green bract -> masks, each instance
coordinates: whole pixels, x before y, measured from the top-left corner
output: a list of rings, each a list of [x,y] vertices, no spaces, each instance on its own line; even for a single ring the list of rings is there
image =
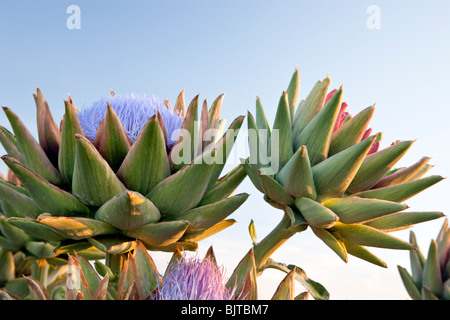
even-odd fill
[[[271,253],[296,232],[303,231],[307,226],[346,263],[350,254],[380,266],[386,267],[386,263],[368,251],[366,247],[376,247],[413,250],[414,246],[393,236],[389,232],[410,227],[414,224],[442,217],[442,212],[417,212],[403,211],[409,207],[402,202],[443,179],[435,175],[423,178],[430,166],[426,157],[410,167],[395,169],[396,164],[411,146],[414,141],[399,141],[384,149],[378,150],[382,134],[370,135],[369,122],[375,109],[373,105],[352,116],[346,112],[347,103],[343,101],[343,87],[329,92],[330,77],[318,81],[306,98],[298,103],[300,76],[296,68],[287,90],[281,95],[272,128],[270,128],[260,99],[256,99],[256,117],[248,113],[250,157],[242,161],[244,168],[256,188],[264,194],[264,199],[274,207],[285,211],[286,217],[266,239],[255,245],[255,256],[258,270],[262,270]]]
[[[5,289],[12,295],[19,298],[30,298],[30,293],[24,276],[30,276],[40,281],[49,291],[52,296],[57,296],[61,289],[60,278],[61,274],[65,272],[64,267],[67,263],[67,255],[55,249],[63,237],[49,227],[38,223],[29,226],[28,233],[18,227],[24,222],[18,220],[13,224],[10,219],[36,215],[40,212],[33,200],[28,197],[25,190],[10,170],[5,180],[0,176],[0,191],[1,195],[0,206],[0,287]],[[104,258],[105,254],[94,248],[85,250],[81,247],[78,253],[90,259],[99,258]],[[41,233],[47,233],[46,240],[42,240]]]
[[[398,265],[399,272],[404,285],[410,297],[414,300],[450,300],[450,231],[448,227],[448,220],[445,221],[436,239],[431,241],[428,252],[427,257],[423,255],[418,246],[414,232],[410,232],[410,243],[415,246],[418,250],[410,252],[411,274],[404,268]]]
[[[218,136],[214,139],[201,139],[208,130],[223,129],[223,120],[219,119],[223,95],[216,99],[208,111],[206,100],[198,120],[198,96],[193,99],[188,108],[184,105],[184,91],[178,97],[174,110],[183,116],[182,132],[174,146],[168,147],[164,123],[159,113],[149,118],[134,143],[130,142],[114,110],[108,105],[104,119],[98,129],[95,141],[91,141],[83,132],[72,100],[65,101],[65,114],[60,127],[55,124],[47,103],[38,88],[35,98],[36,103],[39,142],[35,139],[15,113],[8,108],[3,108],[11,124],[13,133],[2,127],[0,131],[0,140],[8,154],[1,158],[20,181],[20,188],[2,180],[0,198],[11,209],[22,213],[9,215],[6,223],[28,237],[57,243],[57,252],[70,252],[94,248],[108,254],[122,254],[134,248],[138,239],[150,250],[172,251],[177,247],[191,250],[197,248],[197,242],[233,224],[235,220],[225,219],[247,199],[247,193],[230,196],[246,175],[244,169],[239,166],[219,179],[222,170],[243,120],[242,116],[235,119],[222,137]]]

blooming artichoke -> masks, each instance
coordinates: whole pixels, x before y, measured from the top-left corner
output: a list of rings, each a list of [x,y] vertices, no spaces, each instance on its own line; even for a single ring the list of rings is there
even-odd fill
[[[157,98],[124,97],[113,94],[96,102],[90,107],[78,112],[70,96],[65,103],[65,114],[58,129],[41,91],[34,94],[37,110],[38,143],[12,109],[3,108],[14,133],[1,126],[0,140],[7,153],[2,159],[19,180],[23,188],[2,182],[1,200],[14,210],[21,212],[22,216],[9,217],[8,223],[25,231],[27,235],[41,240],[58,242],[57,252],[71,252],[93,247],[105,253],[107,259],[122,255],[118,262],[118,271],[123,264],[123,254],[135,247],[137,238],[150,250],[173,251],[175,247],[194,250],[199,241],[233,224],[234,220],[226,218],[248,198],[246,193],[230,196],[247,174],[240,165],[219,179],[222,170],[243,120],[242,116],[235,119],[223,136],[218,133],[224,126],[224,120],[219,120],[223,94],[214,101],[209,110],[205,99],[198,121],[198,95],[194,98],[186,110],[183,91],[178,97],[173,110],[169,101],[160,102]]]
[[[336,253],[346,263],[349,254],[383,267],[386,263],[368,251],[366,247],[375,247],[412,250],[415,246],[389,234],[389,232],[410,227],[414,224],[444,216],[441,212],[415,212],[403,211],[409,207],[402,202],[443,179],[440,175],[422,177],[431,167],[427,156],[407,168],[393,168],[412,145],[414,141],[397,141],[390,146],[380,150],[381,133],[373,135],[368,127],[376,105],[369,106],[354,116],[346,113],[347,103],[343,101],[343,87],[329,92],[331,81],[329,76],[315,84],[308,96],[298,104],[300,81],[299,72],[296,68],[286,91],[281,95],[272,128],[270,128],[260,98],[256,98],[256,117],[248,113],[250,157],[242,161],[248,175],[256,188],[264,194],[264,199],[273,206],[286,212],[278,226],[264,239],[255,245],[255,256],[257,268],[261,271],[271,254],[285,241],[294,234],[310,227],[315,235]]]
[[[64,291],[53,295],[40,281],[26,275],[24,279],[34,300],[53,300],[57,299],[76,300],[241,300],[256,299],[256,289],[254,264],[250,263],[251,254],[247,254],[244,258],[244,263],[240,263],[227,281],[224,268],[218,265],[212,246],[208,250],[204,258],[200,259],[196,256],[190,257],[176,248],[163,274],[159,273],[155,264],[145,247],[140,241],[136,241],[135,249],[127,253],[128,257],[120,274],[116,275],[102,262],[96,261],[92,264],[84,257],[76,252],[72,255],[68,254],[69,262],[65,272]],[[308,298],[309,292],[304,292],[294,297],[295,288],[294,279],[301,275],[302,271],[293,268],[278,286],[271,300],[303,300]],[[0,294],[4,299],[11,300],[21,299],[8,291],[2,290]]]
[[[413,231],[410,232],[410,243],[414,245],[417,249],[416,251],[410,251],[410,257],[411,269],[412,275],[404,268],[398,265],[398,268],[402,281],[408,293],[413,300],[450,300],[450,231],[448,227],[448,220],[446,219],[436,239],[431,241],[426,259],[417,245],[417,241]]]
[[[162,277],[160,285],[156,288],[155,293],[151,298],[155,300],[233,300],[236,286],[228,289],[225,285],[226,281],[225,270],[218,266],[211,246],[208,252],[204,259],[201,260],[197,257],[188,257],[184,252],[180,255],[176,254],[167,268],[165,273]]]
[[[159,273],[155,264],[144,245],[138,240],[134,249],[127,253],[128,258],[120,274],[116,275],[102,262],[97,261],[92,265],[87,259],[75,252],[73,256],[69,254],[69,261],[66,273],[66,279],[64,283],[65,291],[63,298],[69,300],[229,300],[234,299],[239,295],[235,292],[236,286],[230,289],[225,286],[225,274],[223,268],[218,266],[211,246],[203,260],[188,257],[176,247],[163,275]],[[54,298],[41,282],[31,277],[24,277],[34,300],[54,300]],[[7,291],[0,291],[3,297],[7,299],[18,299]]]

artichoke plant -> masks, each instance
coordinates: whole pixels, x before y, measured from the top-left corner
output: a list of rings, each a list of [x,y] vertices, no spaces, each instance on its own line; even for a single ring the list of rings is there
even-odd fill
[[[273,125],[269,126],[260,98],[256,98],[256,117],[248,113],[248,122],[250,151],[249,158],[242,159],[243,165],[254,186],[263,194],[266,201],[274,207],[284,211],[284,219],[260,242],[254,244],[254,252],[258,273],[274,263],[268,263],[271,254],[293,235],[310,227],[314,234],[347,263],[349,254],[385,268],[386,263],[369,251],[367,247],[414,250],[413,245],[389,234],[390,232],[407,228],[414,224],[442,217],[442,212],[421,212],[405,211],[408,207],[404,201],[443,179],[440,175],[423,176],[431,168],[428,156],[405,168],[394,167],[412,145],[414,141],[397,141],[388,147],[380,149],[382,133],[372,134],[369,123],[375,109],[375,105],[370,106],[353,116],[347,113],[347,104],[343,99],[343,87],[330,91],[331,80],[328,76],[316,83],[306,98],[299,102],[300,72],[296,69],[287,88],[280,97]]]
[[[133,250],[127,253],[128,257],[120,274],[115,275],[108,266],[97,260],[92,264],[83,256],[75,252],[73,256],[69,254],[69,259],[64,286],[65,291],[64,298],[68,300],[231,300],[242,296],[245,292],[237,292],[238,285],[228,288],[225,284],[225,274],[223,269],[217,265],[216,258],[211,246],[202,261],[196,257],[190,258],[176,247],[163,275],[159,273],[152,258],[143,244],[138,240]],[[31,277],[25,277],[27,284],[35,300],[49,300],[54,299],[41,282]],[[5,299],[18,299],[6,291],[0,291]]]
[[[234,219],[225,219],[247,199],[248,194],[231,195],[246,175],[245,170],[239,166],[219,178],[243,120],[242,116],[235,119],[221,137],[225,122],[219,118],[224,95],[220,95],[209,108],[205,99],[198,119],[198,94],[186,109],[183,90],[172,109],[169,101],[162,102],[156,98],[124,97],[113,93],[81,111],[77,110],[70,96],[65,103],[65,114],[58,128],[41,91],[34,94],[37,111],[38,142],[14,112],[7,107],[3,108],[14,133],[0,127],[0,141],[8,154],[1,158],[18,179],[23,187],[2,182],[0,198],[11,209],[22,214],[9,217],[6,221],[35,239],[57,243],[56,252],[60,253],[94,249],[106,253],[106,263],[117,273],[123,267],[127,252],[135,248],[137,238],[150,250],[172,251],[177,247],[194,251],[199,241],[233,224]]]
[[[0,198],[5,200],[0,200],[0,287],[5,289],[12,294],[21,298],[25,298],[29,297],[29,291],[23,275],[30,276],[40,281],[44,287],[48,288],[49,293],[57,297],[61,288],[60,278],[64,271],[67,264],[67,255],[56,251],[57,241],[44,241],[39,237],[34,237],[9,222],[9,218],[25,217],[18,202],[18,207],[11,206],[8,198],[12,188],[22,194],[24,190],[20,183],[11,171],[8,171],[6,178],[0,177],[0,190],[1,194]],[[93,250],[82,250],[78,253],[90,259],[105,257],[103,253],[95,249]]]
[[[410,252],[411,275],[404,267],[397,266],[403,283],[410,297],[414,300],[450,300],[450,231],[448,227],[448,220],[446,219],[436,239],[431,241],[426,259],[420,249],[417,243],[416,237],[413,231],[410,232],[410,243],[418,249]]]
[[[126,260],[120,274],[114,274],[111,269],[99,261],[92,264],[84,257],[75,252],[73,255],[69,254],[69,258],[64,285],[63,299],[69,300],[141,300],[149,298],[160,280],[160,276],[152,259],[147,250],[140,241],[137,241],[132,254],[128,251]],[[32,277],[24,277],[34,300],[52,300],[54,299],[42,283]],[[4,299],[14,300],[18,297],[11,296],[8,291],[0,291]]]
[[[34,300],[53,300],[58,297],[68,300],[242,300],[255,298],[256,285],[252,280],[255,276],[255,265],[248,260],[252,255],[246,255],[244,262],[239,264],[227,281],[224,269],[217,264],[217,260],[211,245],[202,261],[197,256],[189,257],[183,252],[176,248],[163,274],[160,273],[145,246],[138,240],[133,250],[127,253],[128,257],[120,273],[116,276],[109,267],[97,260],[92,264],[83,256],[75,252],[73,255],[69,254],[69,262],[67,266],[63,292],[59,292],[59,296],[52,295],[40,281],[29,276],[23,277]],[[303,300],[308,298],[309,292],[304,292],[294,297],[294,280],[297,270],[292,270],[280,283],[273,295],[272,300]],[[21,298],[4,289],[0,294],[5,300],[17,300]]]

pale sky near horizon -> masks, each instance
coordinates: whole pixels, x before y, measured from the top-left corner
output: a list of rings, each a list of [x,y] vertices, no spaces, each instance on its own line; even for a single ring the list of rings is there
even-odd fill
[[[61,119],[64,108],[63,102],[69,92],[78,108],[87,105],[112,91],[121,94],[153,95],[173,101],[184,88],[188,102],[197,94],[211,102],[221,93],[226,93],[221,115],[230,123],[235,117],[255,111],[255,96],[259,95],[272,124],[280,93],[285,89],[296,66],[301,75],[301,98],[305,98],[317,79],[330,75],[333,88],[343,85],[350,112],[354,114],[376,102],[376,111],[371,123],[374,130],[384,132],[383,147],[396,140],[418,139],[399,165],[408,165],[427,155],[435,166],[430,173],[448,177],[450,172],[449,130],[450,54],[450,1],[358,1],[354,0],[286,1],[229,0],[225,1],[176,0],[162,1],[0,1],[0,105],[10,107],[18,114],[34,134],[36,133],[35,107],[32,95],[37,86],[42,90],[56,119]],[[409,253],[405,251],[370,249],[388,263],[388,270],[377,267],[351,256],[346,265],[308,230],[291,239],[273,255],[275,260],[300,266],[314,280],[325,286],[333,299],[409,299],[398,274],[397,264],[409,269]],[[231,217],[238,221],[234,226],[200,243],[199,251],[202,256],[212,243],[218,259],[230,273],[252,244],[247,229],[250,219],[254,220],[260,240],[279,222],[282,214],[264,202],[260,194],[247,178],[237,191],[251,193],[250,197]],[[415,211],[448,211],[449,181],[445,180],[406,202]],[[444,220],[440,219],[412,227],[423,253],[427,252],[430,241],[436,237]],[[260,298],[270,298],[284,275],[277,271],[269,271],[259,279]],[[69,29],[66,23],[68,6],[77,4],[81,11],[80,29]],[[372,12],[366,11],[371,5],[379,9],[379,29],[369,29]],[[156,263],[163,267],[167,260],[167,254],[151,253]],[[0,111],[0,124],[10,129],[5,115]],[[409,230],[393,234],[408,241]]]

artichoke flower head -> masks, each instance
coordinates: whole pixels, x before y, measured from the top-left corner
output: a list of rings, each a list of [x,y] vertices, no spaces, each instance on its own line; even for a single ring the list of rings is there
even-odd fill
[[[177,139],[176,130],[181,129],[184,116],[179,111],[170,109],[163,104],[165,103],[156,97],[149,98],[136,96],[132,94],[131,97],[122,96],[111,93],[111,95],[103,97],[95,102],[90,106],[81,110],[78,115],[83,130],[90,140],[94,141],[99,127],[106,114],[108,103],[117,115],[131,143],[135,142],[144,125],[150,117],[158,113],[160,114],[164,124],[168,140],[168,147],[173,146]]]
[[[152,298],[156,300],[234,300],[235,288],[226,288],[226,277],[224,268],[217,265],[214,256],[208,255],[203,259],[199,259],[198,256],[187,256],[184,251],[178,259],[169,265],[161,281],[160,286],[156,289],[156,293]]]
[[[10,218],[8,222],[39,240],[58,241],[57,251],[64,252],[91,248],[110,255],[123,254],[133,249],[138,239],[150,250],[172,251],[176,248],[195,250],[199,241],[234,224],[235,220],[226,218],[247,199],[248,193],[231,195],[247,174],[240,165],[220,178],[222,170],[243,120],[242,116],[235,119],[223,135],[206,142],[203,136],[206,130],[220,131],[225,121],[219,118],[224,95],[218,96],[209,109],[205,99],[199,119],[198,94],[186,108],[184,97],[184,91],[180,93],[173,108],[168,100],[162,102],[156,98],[127,97],[114,94],[100,99],[79,112],[70,97],[65,103],[65,114],[58,128],[41,91],[34,94],[37,110],[38,142],[17,115],[9,108],[3,107],[13,131],[0,127],[0,141],[8,153],[1,158],[24,186],[19,189],[9,183],[2,184],[8,192],[0,194],[0,199],[15,207],[20,207],[24,216]],[[207,158],[216,161],[195,161]]]

